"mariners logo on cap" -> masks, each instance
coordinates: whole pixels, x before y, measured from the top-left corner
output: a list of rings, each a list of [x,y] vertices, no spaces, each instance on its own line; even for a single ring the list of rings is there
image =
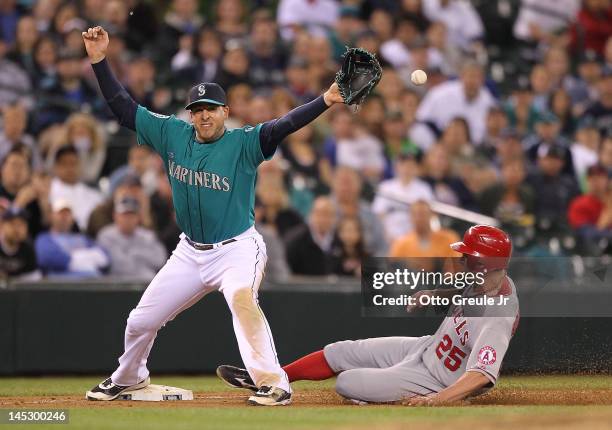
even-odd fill
[[[217,83],[211,82],[206,83],[201,83],[194,86],[189,91],[187,99],[187,106],[184,108],[188,110],[199,104],[210,104],[220,106],[224,106],[227,104],[225,91]]]

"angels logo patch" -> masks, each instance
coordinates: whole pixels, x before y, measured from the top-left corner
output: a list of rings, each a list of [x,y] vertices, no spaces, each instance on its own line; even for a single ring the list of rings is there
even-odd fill
[[[490,346],[483,346],[485,347],[481,348],[478,354],[478,363],[482,365],[491,365],[495,363],[496,359],[496,352],[494,348]]]

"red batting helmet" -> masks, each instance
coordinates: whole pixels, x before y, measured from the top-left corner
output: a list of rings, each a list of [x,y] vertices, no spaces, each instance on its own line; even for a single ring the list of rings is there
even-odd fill
[[[507,269],[512,251],[512,244],[507,234],[503,231],[495,227],[484,225],[477,225],[469,228],[464,235],[463,241],[454,243],[450,245],[453,250],[471,256],[478,258],[486,270],[490,270]]]

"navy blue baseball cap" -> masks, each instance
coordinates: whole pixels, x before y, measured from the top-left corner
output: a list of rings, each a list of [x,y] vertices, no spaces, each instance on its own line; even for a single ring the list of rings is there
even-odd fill
[[[188,94],[187,104],[185,107],[186,110],[190,110],[195,106],[199,104],[211,104],[220,106],[224,106],[227,104],[225,92],[221,86],[216,83],[201,83],[191,88]]]

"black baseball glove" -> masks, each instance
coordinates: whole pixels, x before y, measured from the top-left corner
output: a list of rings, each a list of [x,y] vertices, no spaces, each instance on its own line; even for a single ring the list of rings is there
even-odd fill
[[[382,69],[375,55],[362,48],[347,48],[341,69],[336,73],[335,80],[345,104],[350,105],[360,105],[372,91],[381,79],[382,75]]]

